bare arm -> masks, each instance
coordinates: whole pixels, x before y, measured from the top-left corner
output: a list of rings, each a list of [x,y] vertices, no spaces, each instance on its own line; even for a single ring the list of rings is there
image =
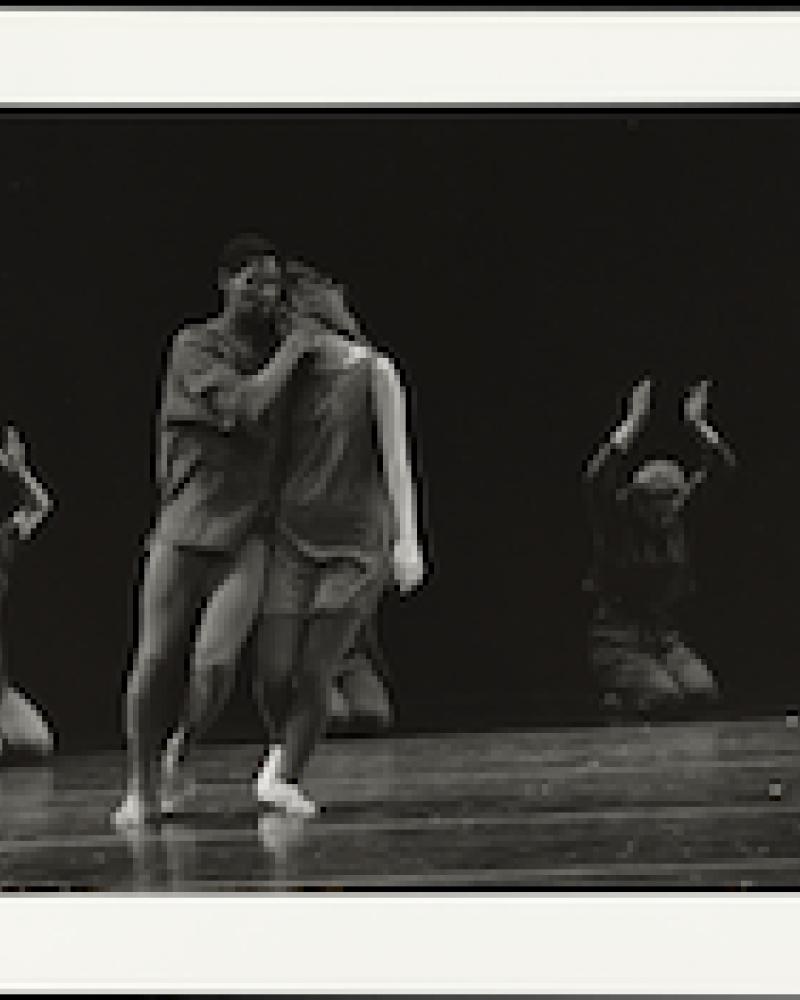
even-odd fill
[[[52,509],[53,505],[50,495],[27,465],[24,446],[20,437],[13,427],[8,427],[5,447],[0,453],[0,463],[17,479],[25,494],[23,505],[11,516],[21,538],[27,540],[36,531]]]
[[[29,469],[26,468],[20,472],[20,479],[28,492],[29,503],[22,506],[13,516],[21,536],[25,539],[29,538],[39,527],[52,510],[53,504],[50,495]]]
[[[406,419],[405,393],[397,371],[390,360],[378,355],[373,366],[373,388],[384,467],[394,512],[398,539],[407,543],[418,544],[415,489],[410,459]]]
[[[622,459],[640,434],[649,412],[651,391],[651,383],[649,379],[638,384],[631,396],[628,413],[623,421],[616,429],[608,440],[604,442],[589,462],[585,473],[584,480],[591,496],[599,498],[613,495],[622,483],[623,463]]]
[[[626,435],[618,435],[616,431],[610,438],[604,442],[589,461],[584,476],[584,481],[588,490],[591,495],[606,494],[611,494],[621,485],[623,477],[623,457],[627,452],[633,439]]]
[[[684,404],[684,416],[697,437],[701,448],[702,456],[700,469],[693,474],[689,482],[689,491],[694,491],[712,475],[717,472],[732,472],[737,464],[734,453],[717,432],[706,420],[705,413],[708,403],[708,395],[711,383],[705,380],[698,386],[691,390]]]

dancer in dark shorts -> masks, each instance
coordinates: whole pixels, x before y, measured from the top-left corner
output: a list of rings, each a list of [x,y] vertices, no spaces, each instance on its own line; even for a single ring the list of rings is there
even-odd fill
[[[594,564],[585,586],[595,595],[596,605],[590,629],[590,660],[604,691],[604,705],[610,712],[644,716],[688,702],[707,702],[717,697],[717,685],[707,666],[682,640],[677,614],[680,603],[694,588],[683,520],[684,512],[695,491],[714,470],[733,469],[735,462],[731,452],[705,418],[710,383],[704,382],[689,393],[684,406],[684,416],[694,432],[702,453],[701,467],[689,477],[678,463],[666,459],[647,462],[629,476],[627,455],[641,433],[650,410],[651,381],[641,382],[633,392],[627,417],[588,465],[586,484],[594,528]]]
[[[164,778],[161,757],[169,732],[178,721],[186,689],[186,649],[193,645],[191,696],[184,715],[188,727],[205,727],[226,698],[239,655],[257,614],[263,580],[265,552],[272,530],[272,462],[275,440],[272,423],[278,399],[299,361],[315,345],[316,323],[296,321],[287,337],[279,337],[274,319],[281,288],[281,263],[275,250],[261,237],[249,236],[235,239],[222,253],[218,281],[226,302],[220,316],[180,331],[173,343],[164,382],[158,424],[158,480],[162,497],[161,512],[150,540],[140,599],[140,638],[126,699],[126,721],[130,768],[128,795],[112,818],[116,823],[137,825],[159,816]]]
[[[272,731],[278,735],[257,779],[257,794],[261,802],[297,815],[313,816],[317,808],[297,784],[329,721],[331,681],[388,586],[394,581],[404,591],[420,584],[424,570],[417,529],[415,493],[406,432],[403,390],[394,366],[367,346],[346,306],[342,290],[311,272],[297,272],[292,289],[290,323],[312,316],[325,320],[332,331],[326,343],[300,365],[293,381],[284,445],[282,487],[277,507],[275,544],[269,566],[260,633],[257,688],[264,711],[272,715]]]
[[[6,440],[0,452],[0,468],[13,477],[24,496],[23,504],[0,525],[0,614],[7,591],[12,564],[21,544],[29,540],[52,508],[51,498],[27,465],[24,444],[13,426],[6,429]],[[53,737],[49,727],[38,710],[20,690],[11,684],[7,675],[2,637],[0,637],[0,764],[27,756],[48,757],[53,751]]]

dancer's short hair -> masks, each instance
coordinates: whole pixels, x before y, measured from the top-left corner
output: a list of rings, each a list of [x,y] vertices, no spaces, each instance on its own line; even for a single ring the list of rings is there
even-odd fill
[[[685,491],[689,485],[683,468],[676,462],[668,459],[653,459],[644,464],[632,475],[632,484],[634,488],[645,493],[653,493]]]
[[[274,258],[281,264],[280,256],[275,246],[269,240],[258,234],[247,233],[236,236],[227,243],[219,255],[218,266],[220,273],[234,274],[258,260],[268,257]]]

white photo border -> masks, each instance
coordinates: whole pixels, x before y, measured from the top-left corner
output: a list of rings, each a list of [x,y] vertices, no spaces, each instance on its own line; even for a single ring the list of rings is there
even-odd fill
[[[744,891],[725,894],[446,894],[386,896],[296,892],[279,896],[203,897],[0,894],[0,990],[154,992],[440,992],[793,992],[799,984],[796,893],[754,895]],[[800,100],[800,13],[500,12],[187,10],[3,8],[0,12],[0,105],[33,107],[260,106],[507,106],[791,103]]]

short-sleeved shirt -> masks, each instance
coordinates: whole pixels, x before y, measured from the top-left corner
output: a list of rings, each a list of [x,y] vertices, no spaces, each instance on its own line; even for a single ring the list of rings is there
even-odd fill
[[[270,528],[274,504],[273,462],[275,454],[274,409],[255,421],[244,407],[244,384],[267,359],[234,335],[217,319],[202,325],[184,329],[174,338],[163,386],[158,424],[157,479],[161,496],[161,509],[152,538],[178,545],[224,551],[235,550],[250,534]]]

